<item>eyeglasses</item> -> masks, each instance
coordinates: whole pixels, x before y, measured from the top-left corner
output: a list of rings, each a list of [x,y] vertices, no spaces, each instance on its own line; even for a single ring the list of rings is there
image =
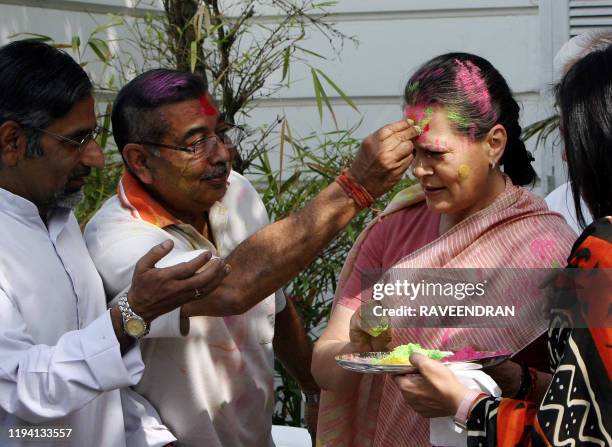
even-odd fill
[[[245,136],[245,131],[239,126],[228,124],[225,128],[216,131],[215,135],[208,136],[200,139],[188,146],[182,146],[146,141],[137,141],[133,143],[138,144],[164,148],[191,153],[193,157],[198,158],[210,153],[216,146],[220,142],[226,146],[233,148],[238,146]]]
[[[31,128],[35,130],[51,136],[59,140],[70,144],[77,147],[78,152],[82,153],[85,148],[90,141],[95,140],[100,133],[105,129],[96,125],[96,128],[86,134],[78,140],[72,139],[49,131],[41,128],[35,127]]]

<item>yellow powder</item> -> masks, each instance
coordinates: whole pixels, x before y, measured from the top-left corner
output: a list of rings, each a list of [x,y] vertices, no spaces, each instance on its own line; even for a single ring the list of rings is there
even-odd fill
[[[469,166],[465,164],[463,164],[459,166],[458,171],[458,175],[460,179],[464,179],[468,178],[471,171]]]

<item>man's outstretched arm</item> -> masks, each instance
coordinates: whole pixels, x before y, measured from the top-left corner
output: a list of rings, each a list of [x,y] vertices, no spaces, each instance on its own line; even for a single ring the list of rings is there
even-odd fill
[[[184,314],[189,316],[202,315],[220,316],[243,313],[284,285],[314,260],[323,249],[361,210],[357,203],[335,182],[328,186],[300,210],[281,220],[263,228],[237,246],[225,260],[233,269],[219,286],[204,299],[183,305]],[[413,145],[411,140],[418,135],[418,129],[414,128],[411,121],[403,120],[383,127],[363,140],[359,151],[349,170],[350,176],[374,197],[379,197],[393,187],[402,177],[413,160]]]

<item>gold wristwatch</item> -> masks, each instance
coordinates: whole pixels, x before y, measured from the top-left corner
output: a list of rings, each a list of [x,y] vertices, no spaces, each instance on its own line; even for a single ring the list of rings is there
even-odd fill
[[[149,324],[141,317],[132,311],[127,298],[129,294],[123,293],[118,300],[119,309],[121,313],[123,326],[123,330],[125,334],[137,339],[140,339],[148,334],[149,330]]]

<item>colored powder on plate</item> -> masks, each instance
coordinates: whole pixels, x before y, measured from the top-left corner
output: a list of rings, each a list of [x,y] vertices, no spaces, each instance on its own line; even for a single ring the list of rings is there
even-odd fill
[[[375,364],[410,364],[409,358],[411,354],[416,353],[424,355],[435,360],[439,360],[448,355],[448,353],[433,349],[428,349],[422,348],[420,344],[416,343],[409,343],[407,344],[398,346],[386,356],[372,362]]]
[[[443,358],[444,361],[465,361],[477,359],[485,357],[489,357],[501,355],[508,355],[511,353],[507,351],[476,351],[472,348],[468,346],[461,349],[457,351],[452,355]]]

